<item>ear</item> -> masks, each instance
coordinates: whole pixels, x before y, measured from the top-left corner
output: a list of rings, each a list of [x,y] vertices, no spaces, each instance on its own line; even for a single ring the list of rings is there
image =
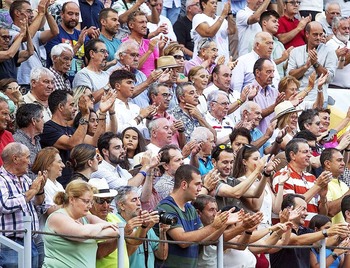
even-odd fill
[[[186,190],[187,188],[187,182],[183,180],[180,185],[181,188],[181,189]]]
[[[212,158],[211,160],[212,162],[214,167],[216,168],[216,164],[217,164],[216,160]]]
[[[102,152],[105,157],[109,157],[109,151],[107,149],[103,148],[102,151]]]
[[[325,160],[324,165],[325,166],[325,170],[329,170],[331,166],[331,161],[329,160]]]
[[[245,167],[247,163],[248,162],[244,159],[242,159],[242,162]]]
[[[184,96],[184,95],[180,96],[179,97],[179,101],[183,103],[185,103]]]
[[[350,219],[350,211],[348,210],[346,210],[345,213],[345,221],[348,219]]]
[[[115,86],[111,88],[113,88],[117,91],[121,90],[120,89],[120,85],[117,81],[114,85]]]

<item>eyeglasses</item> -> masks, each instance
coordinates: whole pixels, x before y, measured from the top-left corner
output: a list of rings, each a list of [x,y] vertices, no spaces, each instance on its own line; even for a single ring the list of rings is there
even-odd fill
[[[199,1],[198,3],[192,4],[188,6],[195,6],[200,7]]]
[[[0,35],[0,37],[4,40],[11,40],[11,36],[9,35]]]
[[[135,58],[138,57],[136,58],[140,57],[140,54],[138,53],[132,53],[124,52],[124,53],[129,55],[134,58]]]
[[[92,205],[93,203],[93,201],[89,199],[85,199],[78,197],[76,198],[79,199],[82,201],[83,201],[84,204],[88,206],[88,205]]]
[[[101,205],[105,203],[106,202],[108,204],[113,203],[111,202],[115,199],[112,197],[105,198],[95,197],[95,201],[96,203]]]
[[[170,93],[162,93],[161,95],[166,99],[171,99],[173,95]]]
[[[206,48],[206,45],[214,40],[211,38],[204,38],[206,39],[202,39],[202,43],[199,47],[198,50],[199,52],[202,48]]]
[[[183,61],[184,57],[185,56],[179,55],[173,55],[173,57],[177,60],[181,60],[182,59]]]
[[[227,102],[224,102],[220,103],[216,101],[213,101],[213,102],[218,104],[222,106],[227,106],[231,103]]]
[[[99,52],[105,54],[110,54],[107,52],[109,51],[105,49],[102,49],[98,50],[93,50],[97,53]]]
[[[296,6],[296,5],[300,5],[302,3],[299,1],[287,1],[284,3],[290,4]]]
[[[20,86],[17,86],[13,87],[8,87],[7,90],[20,90],[21,87]]]

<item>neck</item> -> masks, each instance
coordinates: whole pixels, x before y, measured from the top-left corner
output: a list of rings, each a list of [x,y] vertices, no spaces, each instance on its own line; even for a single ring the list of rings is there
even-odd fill
[[[115,35],[111,34],[108,32],[103,28],[102,27],[101,34],[107,38],[107,39],[112,40],[114,36]]]
[[[90,61],[89,65],[87,67],[88,70],[98,73],[101,72],[101,69],[99,64],[95,64],[92,62],[91,61],[93,59],[90,59]]]
[[[290,19],[294,19],[295,18],[295,14],[290,14],[284,13],[285,16]]]
[[[188,14],[186,15],[189,20],[192,21],[194,16],[194,15],[190,13],[186,13]]]
[[[222,123],[223,119],[223,117],[220,117],[212,113],[210,113],[211,115],[221,123]]]
[[[140,44],[141,44],[143,37],[143,36],[139,34],[134,31],[133,30],[129,36],[129,38],[133,39],[139,43]]]
[[[57,111],[56,113],[52,115],[52,119],[51,120],[56,123],[62,126],[67,127],[69,126],[68,122],[69,121],[64,119],[59,115],[58,115]]]
[[[118,91],[117,94],[117,99],[121,100],[123,102],[127,105],[128,105],[128,98],[126,98],[122,96],[121,97],[121,93],[120,95]]]
[[[67,28],[62,21],[61,26],[66,32],[71,34],[74,33],[74,28]]]
[[[184,210],[185,204],[189,201],[191,200],[187,200],[184,198],[184,194],[182,192],[180,193],[178,189],[177,191],[173,191],[170,195],[174,200],[175,202],[181,210]]]
[[[294,162],[292,162],[288,164],[293,168],[294,172],[295,170],[298,174],[302,174],[305,169],[306,168],[300,167]]]
[[[133,158],[135,155],[135,150],[128,149],[127,152],[127,158]]]
[[[5,170],[14,175],[18,177],[25,175],[23,173],[19,173],[17,170],[16,166],[12,164],[5,164],[4,162],[3,166]]]
[[[118,165],[115,164],[111,162],[110,161],[108,158],[105,158],[104,160],[111,165],[116,168]]]
[[[24,132],[28,137],[30,137],[32,143],[34,144],[35,142],[35,137],[40,134],[41,133],[39,133],[32,127],[29,127],[25,128],[21,128],[20,130]]]
[[[66,210],[68,215],[73,219],[75,220],[79,220],[81,217],[77,215],[72,210],[71,205],[69,205],[64,209]]]
[[[37,95],[32,89],[31,91],[30,91],[33,96],[34,96],[37,101],[46,107],[48,106],[48,97],[45,96],[45,97]]]
[[[206,11],[203,11],[204,14],[210,17],[215,18],[215,13],[211,12],[204,10]]]
[[[90,167],[82,171],[79,171],[79,173],[83,175],[87,178],[90,179],[92,171],[91,171]]]
[[[64,75],[65,73],[61,71],[58,70],[58,68],[56,68],[55,64],[51,67],[53,68],[55,72],[59,73],[60,75]]]

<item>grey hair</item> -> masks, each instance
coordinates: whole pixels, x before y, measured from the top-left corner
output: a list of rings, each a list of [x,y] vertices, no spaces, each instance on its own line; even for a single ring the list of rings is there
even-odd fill
[[[207,38],[203,38],[198,41],[197,49],[198,51],[198,56],[201,50],[202,49],[209,48],[211,43],[213,42],[213,39],[206,37]]]
[[[154,82],[156,83],[152,83],[149,87],[148,92],[148,96],[151,101],[151,95],[154,94],[152,95],[157,95],[159,91],[159,87],[163,86],[169,88],[169,86],[165,83],[160,83]]]
[[[250,113],[252,108],[255,106],[255,108],[257,104],[255,102],[251,101],[248,101],[246,102],[242,105],[240,109],[240,114],[242,118],[243,116],[244,111],[248,111]]]
[[[54,56],[60,56],[63,52],[68,50],[69,51],[74,55],[74,52],[72,47],[71,46],[71,45],[64,43],[60,43],[56,45],[51,49],[51,58],[52,60]]]
[[[195,0],[186,0],[186,11],[188,8],[189,7],[194,4]]]
[[[13,156],[16,155],[21,155],[26,149],[29,150],[28,147],[21,143],[16,142],[12,142],[5,146],[1,154],[2,159],[4,163],[5,164],[9,164],[11,161]]]
[[[118,193],[115,197],[115,201],[117,205],[117,209],[119,213],[121,213],[120,206],[117,204],[122,203],[124,203],[126,200],[126,195],[131,194],[129,193],[133,192],[137,193],[137,187],[133,186],[121,186],[115,189],[119,192]]]
[[[184,89],[186,86],[193,85],[193,83],[191,82],[184,82],[179,84],[178,84],[176,88],[176,96],[179,101],[179,98],[184,95]]]
[[[265,42],[263,41],[266,40],[267,36],[270,35],[269,33],[265,32],[258,32],[255,36],[254,38],[253,47],[257,47],[255,46],[259,43]]]
[[[348,18],[335,16],[332,21],[332,29],[338,29],[341,21],[345,21],[349,19]]]
[[[208,128],[199,126],[201,127],[196,127],[191,134],[190,139],[192,141],[194,140],[198,142],[204,142],[208,139],[211,132]]]
[[[139,45],[138,44],[135,40],[131,39],[128,40],[124,42],[123,41],[114,55],[114,58],[118,60],[119,62],[120,58],[120,53],[124,53],[133,46],[137,47],[137,49],[139,49]]]
[[[211,104],[212,102],[216,102],[219,96],[219,95],[223,95],[228,98],[229,98],[227,93],[221,90],[216,90],[212,91],[212,92],[208,94],[207,101],[207,106],[209,111],[211,111]]]
[[[340,6],[338,2],[328,2],[327,4],[326,2],[325,9],[323,10],[328,11],[329,6],[333,5],[337,5],[339,7],[340,13],[341,11],[341,10]]]
[[[159,119],[152,120],[148,125],[148,127],[150,134],[155,130],[159,128],[159,122],[162,120],[166,120],[167,122],[167,119],[165,118],[157,118]]]
[[[37,67],[33,69],[32,70],[30,74],[30,80],[33,80],[38,81],[41,77],[41,76],[45,74],[51,77],[52,78],[54,78],[54,74],[48,69],[44,67]]]

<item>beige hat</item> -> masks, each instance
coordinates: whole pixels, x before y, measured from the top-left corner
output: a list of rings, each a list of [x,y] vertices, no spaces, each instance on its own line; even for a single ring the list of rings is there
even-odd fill
[[[98,189],[98,193],[94,194],[95,197],[102,197],[100,198],[109,197],[115,197],[118,193],[116,190],[112,189],[110,189],[108,184],[106,180],[103,178],[91,178],[88,182],[90,185]]]
[[[178,64],[173,56],[162,56],[157,59],[157,68],[171,68],[180,67],[183,65]]]
[[[293,102],[288,101],[284,101],[280,103],[274,108],[275,117],[271,119],[271,121],[275,120],[286,114],[297,112],[301,111],[302,110],[297,110],[292,103]]]

